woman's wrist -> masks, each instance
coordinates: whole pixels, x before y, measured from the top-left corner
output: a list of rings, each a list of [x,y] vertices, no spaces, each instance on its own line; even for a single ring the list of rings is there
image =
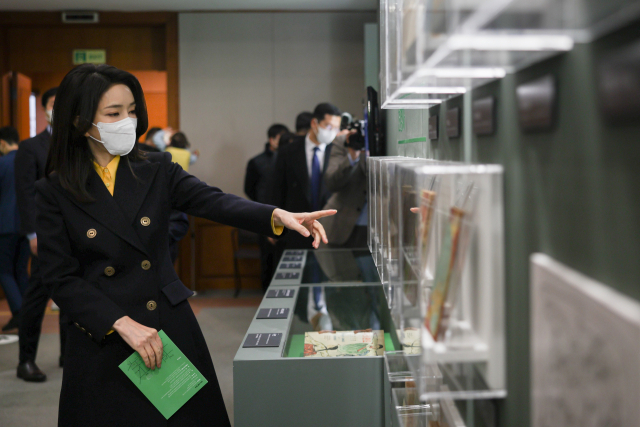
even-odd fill
[[[120,329],[129,318],[128,316],[124,316],[115,321],[111,329],[117,330],[116,331],[120,332]]]
[[[284,223],[283,223],[281,214],[286,212],[279,208],[276,208],[273,212],[272,216],[273,218],[274,224],[277,228],[278,227],[284,226]]]

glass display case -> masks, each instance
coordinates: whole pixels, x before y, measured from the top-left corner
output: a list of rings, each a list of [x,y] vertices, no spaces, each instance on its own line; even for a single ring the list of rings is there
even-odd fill
[[[275,287],[310,284],[339,283],[381,283],[378,273],[370,252],[367,248],[343,249],[332,249],[324,248],[317,250],[286,250],[278,264],[270,286]]]
[[[381,228],[380,216],[381,197],[380,166],[381,162],[389,160],[401,160],[406,158],[399,156],[381,156],[379,157],[368,157],[367,160],[368,179],[369,183],[368,194],[368,207],[369,211],[368,220],[368,244],[376,267],[380,264],[381,260],[379,248],[380,239],[379,232]]]
[[[469,89],[555,55],[572,49],[575,43],[587,42],[629,22],[640,15],[640,2],[625,0],[598,2],[586,0],[400,0],[394,1],[380,0],[381,28],[381,38],[382,56],[386,62],[382,68],[383,108],[424,108],[465,92]]]
[[[383,283],[390,310],[403,351],[401,356],[406,362],[406,370],[388,369],[413,380],[422,402],[432,399],[448,399],[457,400],[502,398],[506,396],[504,309],[504,281],[502,167],[495,165],[468,165],[456,163],[403,159],[380,163],[378,170],[382,203],[378,203],[381,229],[371,231],[381,236],[378,246],[383,275],[390,280]]]

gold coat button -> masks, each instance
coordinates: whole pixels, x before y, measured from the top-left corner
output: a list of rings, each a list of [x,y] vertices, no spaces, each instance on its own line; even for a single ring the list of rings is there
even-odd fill
[[[105,268],[104,272],[106,276],[113,276],[115,273],[115,269],[113,267],[109,266]]]
[[[141,264],[142,269],[147,270],[149,270],[151,266],[151,264],[148,260],[144,260]]]
[[[142,217],[140,221],[143,226],[149,226],[150,224],[150,218],[148,217]]]
[[[94,229],[89,229],[87,232],[87,236],[88,238],[92,238],[96,237],[97,233],[98,232]]]
[[[158,304],[154,301],[152,300],[147,303],[147,309],[150,311],[152,311],[156,309],[157,305]]]

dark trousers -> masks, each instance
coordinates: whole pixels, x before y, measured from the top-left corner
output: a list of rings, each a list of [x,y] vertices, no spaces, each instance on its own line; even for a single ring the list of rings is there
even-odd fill
[[[27,361],[35,361],[41,332],[42,324],[47,304],[51,294],[49,289],[44,285],[40,274],[38,257],[32,255],[31,268],[31,274],[27,291],[24,297],[21,312],[19,335],[19,359],[21,364]],[[61,354],[64,354],[67,324],[65,317],[61,311],[59,315]]]
[[[20,310],[22,305],[22,301],[28,286],[29,277],[27,272],[30,253],[29,243],[26,237],[17,233],[8,233],[6,234],[0,234],[0,282],[8,301],[9,306],[13,316],[18,316]]]
[[[259,236],[259,244],[261,257],[260,261],[261,265],[261,281],[263,290],[266,291],[269,286],[275,272],[277,260],[276,259],[276,245],[271,244],[265,236]]]

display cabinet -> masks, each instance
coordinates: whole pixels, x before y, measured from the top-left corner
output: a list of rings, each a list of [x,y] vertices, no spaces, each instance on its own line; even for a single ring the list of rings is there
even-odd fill
[[[400,345],[381,286],[377,283],[325,283],[310,285],[271,286],[259,308],[234,359],[234,397],[235,425],[239,427],[270,426],[389,426],[391,393],[385,394],[384,351],[396,352]],[[307,264],[322,252],[338,252],[331,250],[305,251],[304,257]],[[279,317],[267,318],[271,313],[277,313]],[[291,256],[291,252],[285,252],[284,257]]]
[[[378,232],[381,230],[381,205],[382,201],[381,194],[381,182],[380,180],[381,162],[386,161],[400,161],[406,158],[400,156],[383,156],[379,157],[368,157],[367,162],[368,180],[369,184],[368,193],[368,245],[374,260],[375,265],[378,266],[381,261],[380,250],[379,248],[381,237]]]
[[[335,260],[344,259],[348,251],[337,249],[316,250],[286,250],[279,265],[299,262],[303,264],[300,283],[292,285],[279,284],[274,280],[263,299],[234,359],[234,406],[236,426],[348,426],[361,425],[386,427],[395,426],[495,426],[495,419],[486,415],[493,413],[485,407],[480,409],[450,393],[451,372],[438,363],[421,364],[420,336],[402,331],[394,321],[381,283],[363,282],[356,276],[352,282],[334,283],[322,268],[321,258],[332,256]],[[359,275],[377,274],[371,255],[367,254],[370,260],[362,265]],[[441,394],[424,396],[420,387],[436,390]],[[365,258],[361,250],[351,250],[353,256]],[[312,271],[320,267],[319,275]],[[285,261],[293,257],[303,257]]]
[[[587,42],[629,22],[640,15],[640,1],[616,0],[604,2],[595,2],[587,0],[469,0],[462,1],[445,0],[380,0],[382,61],[381,74],[383,108],[424,108],[465,92],[469,89],[559,53],[571,50],[575,43]]]
[[[382,280],[389,307],[403,350],[401,357],[406,363],[406,370],[387,369],[405,378],[412,378],[421,403],[434,399],[450,399],[454,401],[482,400],[506,397],[506,385],[504,312],[505,308],[503,234],[502,167],[495,165],[471,165],[410,159],[396,159],[392,161],[381,161],[377,171],[381,183],[380,228],[371,232],[380,236],[378,247],[382,274],[390,281]]]
[[[367,248],[354,249],[324,249],[312,251],[308,250],[286,250],[278,264],[270,286],[274,287],[334,283],[380,283],[380,279],[370,252]]]

